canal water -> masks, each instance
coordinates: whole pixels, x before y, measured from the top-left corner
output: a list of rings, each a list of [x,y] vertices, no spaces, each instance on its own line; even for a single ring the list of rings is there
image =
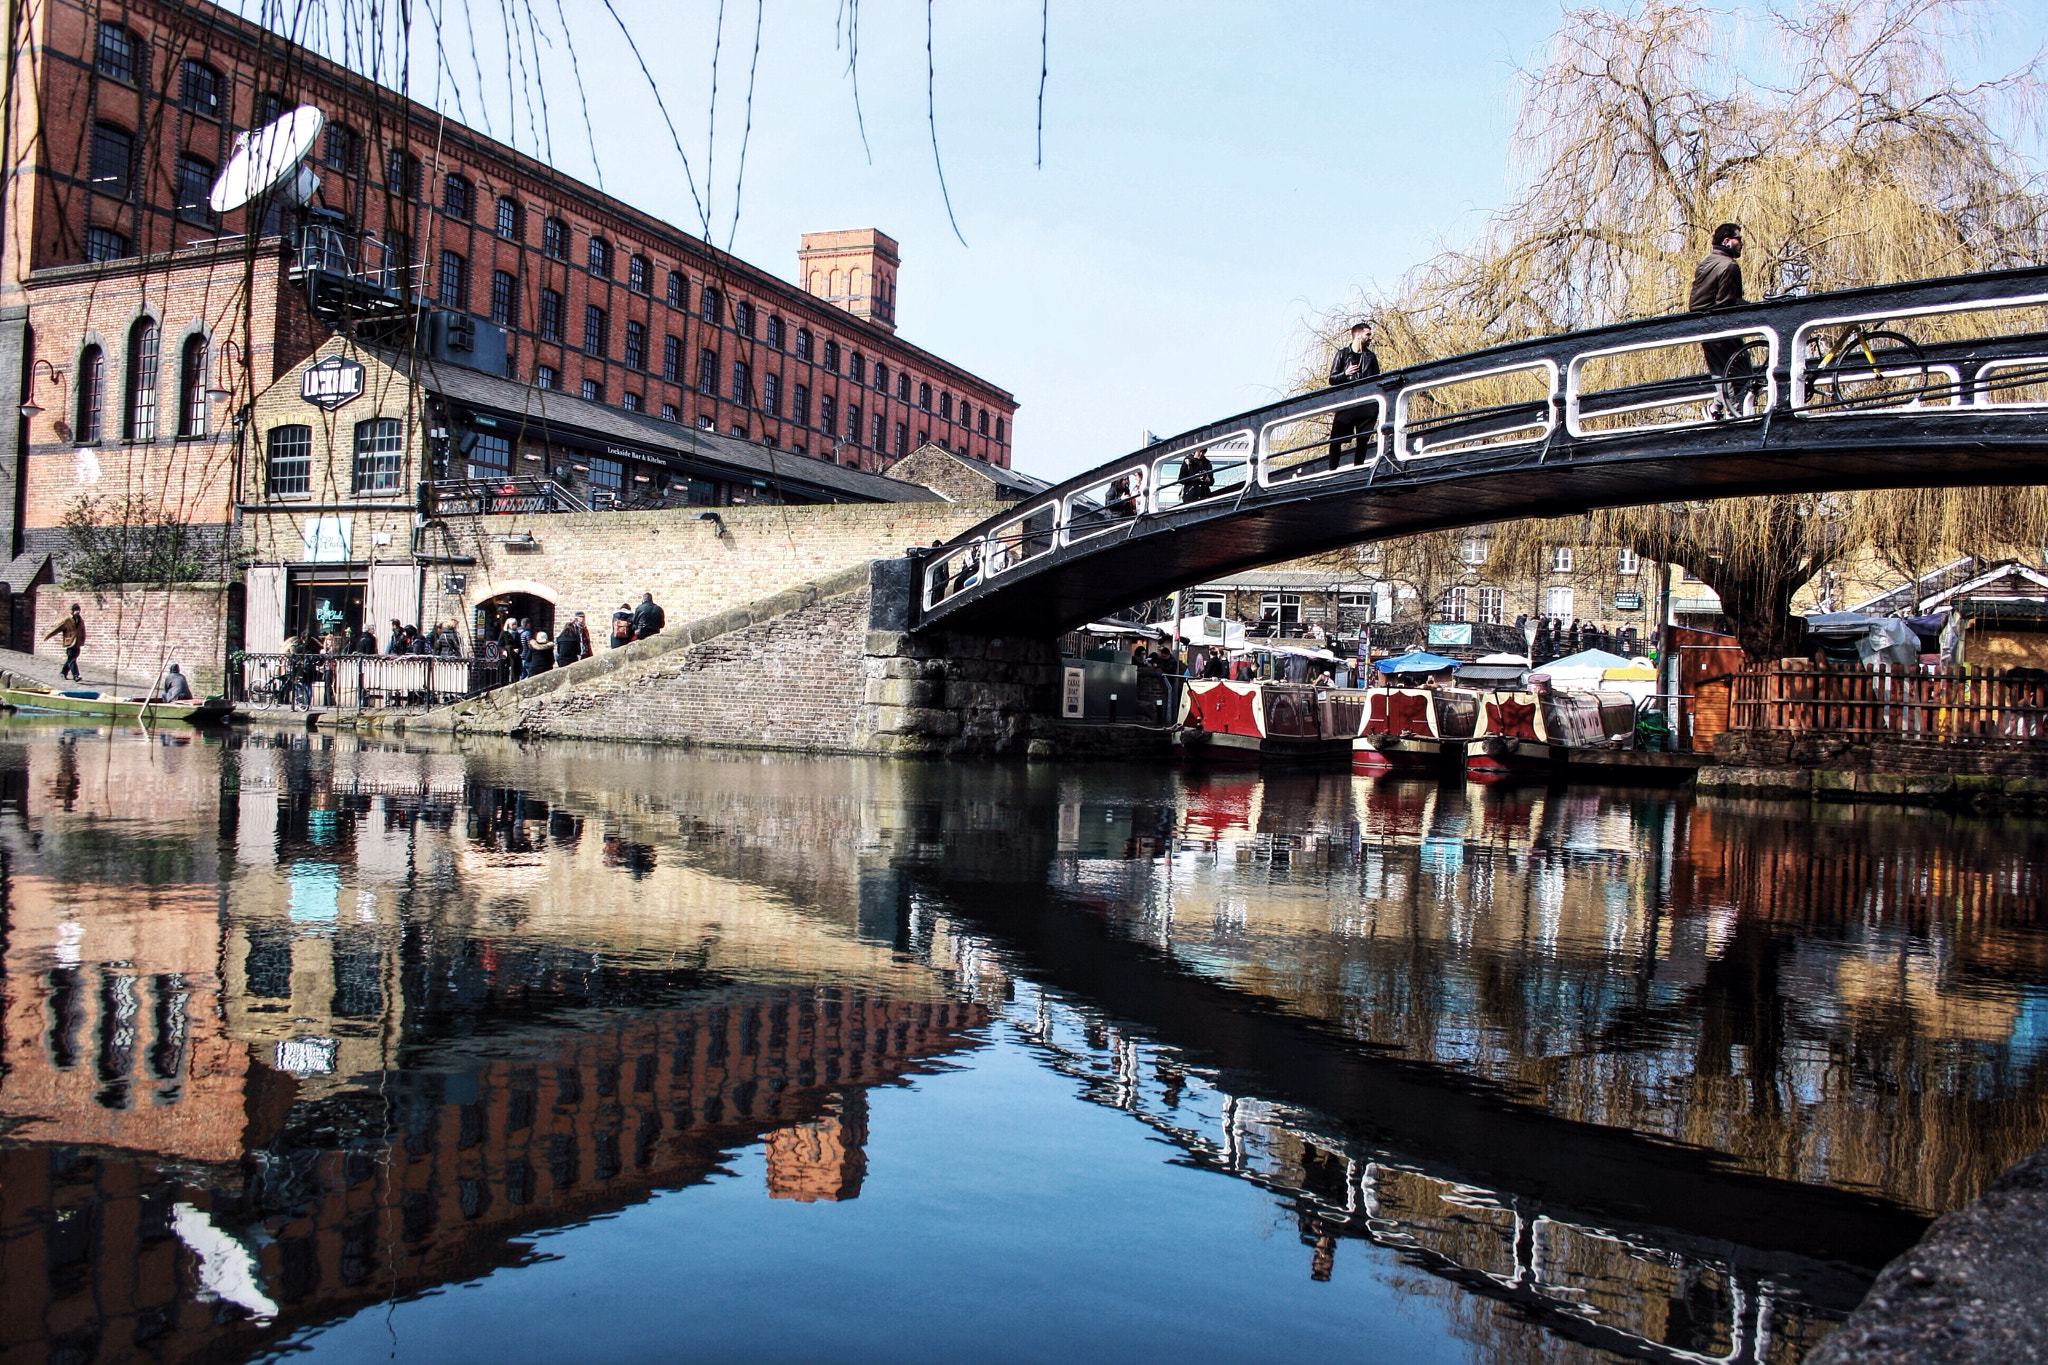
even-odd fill
[[[0,1091],[0,1361],[638,1361],[1338,1359],[1364,1361],[1796,1361],[1858,1301],[1879,1266],[2048,1135],[2048,962],[2041,822],[1917,811],[1717,804],[1677,793],[1094,767],[971,767],[569,746],[444,748],[302,735],[233,734],[0,725],[0,883],[5,909]]]

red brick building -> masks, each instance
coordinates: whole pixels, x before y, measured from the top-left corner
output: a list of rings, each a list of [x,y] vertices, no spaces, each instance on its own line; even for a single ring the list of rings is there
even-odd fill
[[[217,543],[231,538],[239,507],[264,497],[251,404],[338,327],[406,326],[425,311],[466,318],[490,342],[451,362],[491,368],[533,387],[873,473],[928,441],[999,468],[1009,466],[1016,403],[1010,394],[894,335],[898,244],[875,230],[805,235],[800,288],[210,4],[136,0],[117,10],[56,0],[22,12],[13,40],[4,139],[12,180],[0,213],[0,372],[19,384],[20,426],[0,433],[0,493],[13,510],[7,585],[16,593],[50,572],[41,557],[65,549],[64,516],[90,498],[104,519],[144,516],[190,525]],[[303,104],[320,108],[326,121],[308,159],[322,179],[314,205],[320,237],[288,206],[211,212],[207,194],[241,134]],[[424,347],[449,364],[439,320]]]

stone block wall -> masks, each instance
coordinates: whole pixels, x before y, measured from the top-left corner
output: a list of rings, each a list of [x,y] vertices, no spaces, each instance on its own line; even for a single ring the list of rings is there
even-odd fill
[[[227,593],[224,586],[199,584],[165,588],[143,585],[101,590],[44,585],[35,589],[35,656],[50,660],[52,676],[65,654],[58,640],[42,637],[68,614],[71,603],[80,603],[88,638],[81,654],[81,667],[88,677],[114,676],[139,691],[152,683],[165,663],[178,663],[198,695],[223,692]]]
[[[1016,637],[987,637],[941,631],[915,636],[903,631],[870,630],[865,635],[860,728],[863,748],[880,753],[959,756],[1023,756],[1034,751],[1050,754],[1059,669],[1056,642]]]
[[[863,696],[862,647],[866,633],[869,595],[863,590],[821,600],[785,613],[519,703],[492,717],[479,702],[471,707],[470,728],[519,732],[527,735],[792,750],[847,752],[857,748],[856,726]]]

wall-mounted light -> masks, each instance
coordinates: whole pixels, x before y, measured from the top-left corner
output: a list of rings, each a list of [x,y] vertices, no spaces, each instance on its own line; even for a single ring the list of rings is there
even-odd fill
[[[632,481],[645,483],[650,481],[648,475],[644,474],[635,474]]]
[[[32,367],[29,379],[29,390],[27,398],[20,406],[20,412],[23,417],[33,417],[45,410],[35,402],[34,394],[36,375],[46,373],[53,382],[60,385],[64,383],[64,372],[47,359],[38,359]]]
[[[239,359],[242,354],[241,349],[231,340],[220,342],[219,351],[219,361],[214,385],[207,390],[206,396],[211,403],[218,404],[226,402],[232,396],[227,385],[228,373],[228,357],[231,353]]]
[[[588,464],[576,463],[570,467],[577,472],[588,472]]]
[[[543,459],[539,454],[529,453],[522,453],[522,460],[529,462],[539,462]]]
[[[712,523],[714,538],[723,538],[727,532],[719,512],[707,511],[698,514],[697,520]]]

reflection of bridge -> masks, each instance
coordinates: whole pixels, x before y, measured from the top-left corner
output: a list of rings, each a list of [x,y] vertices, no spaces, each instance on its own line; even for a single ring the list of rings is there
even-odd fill
[[[1623,1358],[1691,1365],[1769,1361],[1787,1341],[1803,1351],[1853,1303],[1862,1286],[1838,1268],[1754,1251],[1731,1257],[1731,1244],[1662,1228],[1650,1233],[1576,1218],[1552,1205],[1446,1178],[1419,1166],[1392,1162],[1371,1142],[1326,1131],[1328,1122],[1307,1111],[1233,1094],[1167,1047],[1122,1034],[1098,1022],[1088,1008],[1036,990],[1035,1009],[1012,1016],[1022,1034],[1051,1067],[1078,1084],[1085,1099],[1127,1113],[1183,1152],[1190,1164],[1249,1181],[1287,1200],[1312,1253],[1311,1276],[1331,1278],[1337,1239],[1357,1239],[1388,1249],[1470,1297],[1510,1307],[1561,1338]]]
[[[1672,500],[1834,489],[2035,482],[2047,475],[2048,267],[1768,301],[1718,312],[1630,322],[1433,361],[1339,390],[1319,391],[1222,420],[1095,468],[978,525],[926,557],[912,622],[956,630],[1046,636],[1109,609],[1218,574],[1368,540],[1498,520]],[[1702,344],[1716,341],[1754,357],[1761,387],[1749,416],[1712,420],[1717,377],[1703,369]],[[1835,356],[1841,338],[1858,323],[1897,335]],[[1332,419],[1341,412],[1360,427],[1356,443],[1332,442]],[[1192,474],[1186,462],[1200,450],[1214,472]]]

